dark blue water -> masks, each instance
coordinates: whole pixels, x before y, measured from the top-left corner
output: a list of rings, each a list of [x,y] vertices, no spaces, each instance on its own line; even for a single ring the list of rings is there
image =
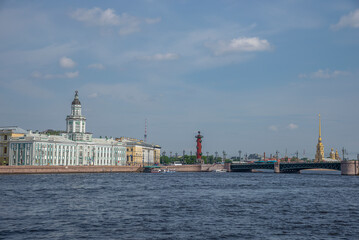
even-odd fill
[[[0,238],[5,239],[359,239],[359,177],[348,177],[328,172],[312,174],[235,173],[204,173],[126,174],[122,173],[104,174],[23,175],[0,175]]]

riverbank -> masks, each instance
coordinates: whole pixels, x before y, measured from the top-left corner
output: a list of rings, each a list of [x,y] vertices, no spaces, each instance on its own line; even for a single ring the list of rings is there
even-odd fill
[[[77,173],[118,173],[125,172],[129,173],[142,172],[143,168],[140,166],[0,166],[0,174],[54,174]],[[223,164],[198,164],[196,165],[177,165],[161,166],[161,169],[173,170],[177,172],[209,172],[218,169],[223,169]]]
[[[0,166],[0,174],[51,174],[74,173],[101,173],[122,172],[140,172],[142,168],[138,166]]]

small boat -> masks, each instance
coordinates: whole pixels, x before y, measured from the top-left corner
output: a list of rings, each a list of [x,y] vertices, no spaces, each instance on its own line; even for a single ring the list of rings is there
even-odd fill
[[[213,172],[220,173],[227,172],[227,170],[225,169],[217,169],[212,171]]]
[[[160,173],[161,171],[160,167],[158,166],[145,166],[143,170],[144,173]]]

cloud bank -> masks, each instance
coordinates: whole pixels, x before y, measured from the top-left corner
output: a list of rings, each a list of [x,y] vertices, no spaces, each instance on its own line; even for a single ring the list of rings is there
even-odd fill
[[[162,54],[158,53],[150,56],[142,56],[138,58],[142,60],[152,61],[150,60],[159,61],[164,61],[175,60],[179,58],[179,55],[174,53],[168,53]]]
[[[79,76],[79,71],[71,72],[66,72],[63,74],[43,74],[39,72],[36,71],[31,74],[32,78],[41,79],[71,79],[75,78]]]
[[[103,10],[100,8],[96,7],[91,9],[78,9],[71,13],[70,16],[77,21],[82,22],[90,26],[107,27],[114,27],[118,28],[118,35],[128,35],[140,31],[140,26],[141,22],[149,24],[155,24],[161,21],[161,18],[148,18],[144,20],[139,19],[138,17],[132,16],[126,13],[116,14],[115,10],[110,8]]]
[[[319,69],[318,71],[308,74],[299,74],[298,78],[302,78],[321,79],[329,79],[341,77],[350,75],[350,73],[345,71],[336,70],[324,69]]]
[[[62,57],[59,61],[60,66],[64,68],[72,68],[77,64],[71,59],[66,57]]]
[[[354,11],[349,13],[348,15],[342,16],[337,24],[330,26],[333,28],[331,29],[337,30],[341,28],[348,27],[359,28],[359,9],[357,9]]]
[[[292,130],[299,128],[298,127],[298,125],[293,123],[290,123],[288,126],[289,129]]]
[[[219,41],[216,45],[212,46],[210,46],[216,55],[219,55],[227,53],[244,52],[248,52],[265,51],[270,50],[271,46],[268,41],[269,40],[264,39],[260,39],[257,37],[248,38],[244,37],[240,37],[242,38],[237,38],[233,39],[230,41]]]

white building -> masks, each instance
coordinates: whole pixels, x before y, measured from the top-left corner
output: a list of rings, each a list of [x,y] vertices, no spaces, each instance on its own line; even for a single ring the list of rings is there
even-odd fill
[[[126,149],[120,142],[110,139],[92,138],[92,134],[86,132],[86,118],[81,113],[81,104],[78,98],[77,90],[71,106],[71,115],[67,116],[66,120],[67,126],[67,132],[59,136],[34,133],[30,132],[21,137],[10,140],[9,165],[97,165],[126,165]]]

